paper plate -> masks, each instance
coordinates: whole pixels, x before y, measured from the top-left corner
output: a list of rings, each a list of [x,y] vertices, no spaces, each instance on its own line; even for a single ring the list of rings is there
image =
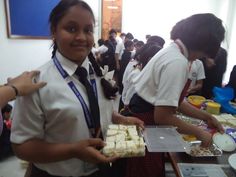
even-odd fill
[[[236,149],[236,145],[233,138],[230,136],[224,133],[225,134],[215,133],[213,136],[213,140],[214,144],[216,144],[221,150],[229,152],[234,151]]]
[[[228,162],[231,167],[235,170],[236,170],[236,153],[235,153],[231,155],[230,155],[228,159]]]

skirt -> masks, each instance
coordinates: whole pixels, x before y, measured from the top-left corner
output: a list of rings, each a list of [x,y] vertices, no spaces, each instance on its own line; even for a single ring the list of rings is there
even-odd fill
[[[144,157],[141,157],[127,158],[126,163],[126,172],[125,177],[165,177],[165,162],[164,153],[151,153],[146,150],[146,153]],[[153,111],[149,111],[151,112],[143,113],[132,113],[132,116],[138,117],[140,120],[144,121],[145,125],[155,125],[154,119],[154,115]]]

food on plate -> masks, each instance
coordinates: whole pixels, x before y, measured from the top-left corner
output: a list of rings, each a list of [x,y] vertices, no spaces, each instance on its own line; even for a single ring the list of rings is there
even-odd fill
[[[225,114],[216,115],[212,115],[223,125],[228,126],[236,128],[236,118],[230,114],[223,113]]]
[[[108,126],[108,128],[105,140],[106,144],[103,149],[103,153],[107,156],[129,157],[138,156],[144,156],[145,154],[145,144],[142,136],[139,136],[139,133],[136,126],[132,125],[115,125],[113,124]]]
[[[194,157],[206,157],[211,156],[209,157],[216,156],[221,156],[222,154],[222,150],[218,148],[215,144],[213,144],[209,147],[203,147],[201,146],[201,142],[197,142],[199,143],[193,143],[190,148],[190,152],[188,152],[188,154]]]

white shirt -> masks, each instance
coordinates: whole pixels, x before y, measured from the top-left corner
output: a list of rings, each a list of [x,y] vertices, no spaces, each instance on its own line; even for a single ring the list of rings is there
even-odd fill
[[[125,105],[128,105],[130,100],[129,98],[126,98],[127,92],[130,87],[132,83],[130,79],[133,77],[131,76],[129,76],[134,69],[134,67],[138,62],[136,60],[132,59],[128,64],[124,72],[122,81],[123,87],[122,96],[122,100]],[[134,90],[134,87],[133,88]]]
[[[23,143],[32,138],[39,138],[51,143],[71,143],[86,139],[91,137],[87,126],[81,104],[59,72],[54,64],[53,60],[51,60],[39,68],[40,74],[38,81],[46,81],[47,85],[31,95],[17,98],[13,112],[13,119],[11,137],[11,141],[14,143],[19,144]],[[64,176],[86,176],[96,171],[98,167],[94,164],[88,163],[75,158],[63,161],[48,163],[36,163],[35,165],[39,168],[53,175]],[[105,132],[107,125],[111,123],[112,111],[113,113],[112,101],[105,98],[101,88],[100,79],[95,76],[100,110],[101,126],[103,132]],[[85,88],[77,79],[74,73],[78,65],[63,57],[58,51],[56,55],[62,66],[69,75],[71,80],[73,81],[87,105],[88,105],[88,99]],[[89,67],[89,62],[87,58],[82,64],[88,71]]]
[[[124,44],[123,42],[118,42],[120,43],[117,43],[115,51],[115,54],[118,54],[118,59],[121,60],[124,49],[125,49]]]
[[[124,105],[128,105],[129,104],[132,97],[136,92],[135,89],[134,84],[132,82],[133,79],[139,75],[141,71],[140,70],[139,68],[134,68],[136,69],[132,70],[130,74],[128,75],[127,80],[128,82],[126,95],[124,99],[124,101],[122,100],[124,102]],[[123,93],[122,95],[122,99],[123,99]]]
[[[102,45],[97,48],[97,52],[99,52],[101,54],[106,53],[104,52],[108,51],[108,48],[104,45]]]
[[[196,81],[205,79],[205,73],[203,64],[201,60],[196,59],[196,60],[193,61],[192,64],[189,76],[191,78],[188,78],[192,80],[191,83],[190,87],[191,87],[195,86],[196,82]]]
[[[186,57],[181,53],[180,49],[176,43],[171,43],[168,47],[164,48],[157,53],[148,63],[137,77],[133,80],[134,86],[135,84],[135,89],[139,96],[143,98],[146,101],[150,103],[155,106],[173,106],[177,107],[180,97],[182,91],[187,81],[188,77],[188,61]],[[185,51],[186,49],[182,43],[182,47]]]

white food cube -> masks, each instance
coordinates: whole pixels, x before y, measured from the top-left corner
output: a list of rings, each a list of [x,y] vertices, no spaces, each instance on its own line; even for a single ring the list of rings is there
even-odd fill
[[[106,142],[115,142],[116,140],[116,136],[110,136],[106,137]]]
[[[124,152],[126,149],[126,142],[125,141],[121,141],[123,142],[116,143],[116,147],[115,148],[117,152]]]
[[[118,132],[117,130],[109,129],[107,131],[107,136],[113,136],[119,133]]]
[[[106,142],[106,144],[104,148],[103,147],[103,152],[108,155],[113,153],[115,148],[115,143],[113,142]]]
[[[116,136],[116,141],[115,139],[116,143],[123,141],[125,141],[125,137],[126,138],[124,134],[119,134],[117,135]]]
[[[137,135],[131,134],[129,135],[132,140],[139,140],[141,138]]]
[[[108,129],[118,130],[119,129],[119,125],[113,124],[112,124],[108,126]]]
[[[131,135],[134,136],[134,135],[138,136],[137,130],[135,129],[128,129],[128,133],[131,137]]]
[[[120,130],[125,130],[123,131],[127,130],[128,127],[124,125],[120,124],[119,127]]]

